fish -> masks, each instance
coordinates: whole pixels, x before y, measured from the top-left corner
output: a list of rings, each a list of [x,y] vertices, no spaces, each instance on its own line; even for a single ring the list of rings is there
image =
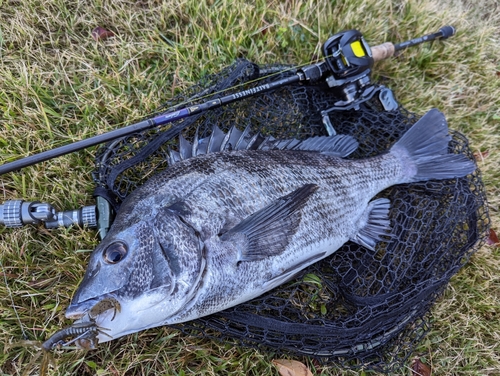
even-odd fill
[[[391,238],[390,199],[376,196],[390,186],[437,179],[455,179],[473,173],[477,165],[464,155],[449,152],[450,134],[445,116],[438,109],[432,109],[423,116],[385,153],[364,159],[347,158],[358,148],[358,143],[352,136],[342,135],[313,137],[303,140],[280,140],[232,128],[226,133],[214,128],[211,136],[201,139],[196,135],[192,143],[181,137],[178,151],[170,151],[168,167],[148,180],[125,199],[108,233],[91,255],[85,274],[66,311],[66,317],[75,321],[75,327],[106,328],[96,333],[99,343],[151,328],[185,322],[218,312],[255,298],[290,280],[306,267],[331,255],[345,243],[351,241],[373,251],[381,241],[398,241]]]

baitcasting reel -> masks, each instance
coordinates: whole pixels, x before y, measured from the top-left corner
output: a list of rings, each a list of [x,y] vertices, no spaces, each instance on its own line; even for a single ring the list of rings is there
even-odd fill
[[[360,104],[369,100],[377,94],[379,100],[385,111],[392,111],[398,109],[398,104],[391,90],[381,85],[373,85],[370,76],[374,62],[382,60],[392,56],[398,51],[427,41],[432,41],[436,39],[446,39],[455,34],[455,29],[451,26],[444,26],[438,32],[395,45],[389,42],[371,48],[358,30],[351,30],[339,33],[329,38],[324,44],[322,49],[325,60],[324,64],[328,65],[330,74],[325,80],[336,96],[343,98],[332,107],[321,112],[323,123],[329,136],[337,134],[330,121],[328,114],[333,111],[344,111],[354,109],[358,110]]]

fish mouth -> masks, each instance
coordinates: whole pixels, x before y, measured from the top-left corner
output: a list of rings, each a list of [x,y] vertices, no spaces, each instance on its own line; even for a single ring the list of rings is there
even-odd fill
[[[67,309],[65,314],[66,318],[76,320],[82,318],[93,308],[99,301],[99,299],[91,299],[75,304],[71,303]]]
[[[99,315],[112,309],[114,310],[113,315],[111,322],[117,314],[121,311],[121,305],[119,301],[113,296],[107,293],[106,295],[96,298],[89,299],[75,304],[71,303],[65,312],[65,316],[69,319],[78,320],[83,319],[86,315],[90,321],[95,321]]]

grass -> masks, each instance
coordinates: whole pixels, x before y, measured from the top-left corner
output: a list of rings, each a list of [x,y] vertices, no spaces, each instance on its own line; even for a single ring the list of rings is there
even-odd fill
[[[397,42],[432,32],[449,23],[457,28],[457,35],[445,42],[416,47],[375,66],[375,78],[383,79],[406,108],[420,114],[435,106],[445,113],[452,127],[468,135],[473,150],[486,155],[479,163],[488,193],[492,227],[499,232],[500,162],[500,60],[498,56],[500,20],[497,2],[411,0],[396,2],[387,0],[313,1],[172,0],[130,1],[0,0],[0,164],[132,123],[208,73],[215,73],[241,56],[262,64],[276,62],[304,64],[319,53],[322,42],[339,30],[359,28],[372,46],[387,41]],[[77,229],[48,231],[42,228],[28,227],[14,230],[0,228],[1,283],[0,292],[0,371],[6,375],[36,375],[40,370],[39,348],[32,345],[67,324],[63,313],[84,272],[88,253],[99,241],[94,233]],[[433,309],[434,326],[415,353],[432,365],[434,375],[500,375],[500,250],[485,245],[457,275]],[[141,332],[101,346],[94,352],[57,352],[51,374],[139,375],[144,374],[184,375],[275,375],[271,354],[180,336],[177,332],[163,328]],[[50,202],[61,210],[92,204],[92,176],[94,148],[1,176],[2,200],[18,198]],[[116,36],[96,43],[90,33],[98,26],[114,31]],[[316,374],[335,375],[356,373],[334,367],[324,367]]]

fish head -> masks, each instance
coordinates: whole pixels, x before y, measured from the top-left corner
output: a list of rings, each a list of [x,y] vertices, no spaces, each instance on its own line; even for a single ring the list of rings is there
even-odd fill
[[[178,213],[169,209],[159,209],[152,215],[133,219],[133,213],[126,213],[117,217],[108,234],[91,255],[87,270],[66,312],[66,317],[82,322],[90,321],[107,330],[98,336],[100,343],[142,330],[170,323],[169,319],[186,306],[192,298],[204,268],[203,245],[198,233],[181,219]]]

